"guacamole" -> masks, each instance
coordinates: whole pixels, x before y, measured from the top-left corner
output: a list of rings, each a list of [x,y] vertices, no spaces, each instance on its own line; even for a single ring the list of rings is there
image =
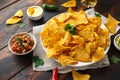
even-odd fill
[[[116,44],[120,47],[120,35],[118,36],[117,36],[115,40]]]

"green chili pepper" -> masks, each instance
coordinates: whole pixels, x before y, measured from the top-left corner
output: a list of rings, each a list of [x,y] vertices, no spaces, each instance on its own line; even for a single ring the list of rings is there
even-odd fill
[[[55,5],[53,5],[43,4],[42,7],[46,10],[51,10],[51,11],[59,9],[59,6]]]

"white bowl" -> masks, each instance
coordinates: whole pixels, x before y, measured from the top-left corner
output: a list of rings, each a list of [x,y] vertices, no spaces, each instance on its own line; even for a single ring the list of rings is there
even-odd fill
[[[43,11],[42,7],[38,6],[32,6],[27,9],[27,17],[32,20],[38,20],[42,18],[43,16]],[[41,11],[37,14],[39,15],[31,15],[28,10],[29,10],[29,8],[37,8]]]
[[[120,52],[120,48],[116,43],[116,39],[119,35],[120,37],[120,34],[117,34],[114,39],[114,45]]]
[[[74,67],[82,67],[87,66],[98,62],[100,61],[92,62],[82,62],[78,61],[78,63],[73,65],[69,65],[67,66]],[[48,48],[44,47],[43,42],[41,37],[40,36],[40,41],[43,48],[46,53],[47,49]],[[106,55],[110,48],[110,46],[111,45],[109,45],[104,52],[105,54]],[[103,23],[102,23],[100,27],[103,29],[104,29],[108,30]],[[55,16],[54,17],[58,18],[60,14],[59,14]],[[58,62],[60,62],[54,58],[53,59]],[[42,32],[44,28],[43,26],[41,32]],[[110,44],[111,44],[111,38],[110,40]],[[102,60],[101,58],[100,62]],[[110,33],[109,36],[110,38]],[[62,13],[61,12],[61,14],[62,14]],[[47,25],[47,22],[46,23]]]
[[[19,33],[17,33],[12,36],[9,40],[8,43],[8,47],[10,51],[14,54],[19,55],[24,55],[30,53],[32,50],[33,52],[33,50],[36,46],[36,40],[35,36],[30,33],[25,32],[21,32]],[[34,45],[33,45],[32,49],[24,53],[17,53],[11,49],[11,44],[10,44],[12,39],[17,35],[21,33],[23,33],[24,33],[30,36],[30,38],[34,41]]]

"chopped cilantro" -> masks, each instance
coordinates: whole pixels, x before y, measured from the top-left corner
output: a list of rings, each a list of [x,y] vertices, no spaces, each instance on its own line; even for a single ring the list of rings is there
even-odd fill
[[[39,56],[38,57],[37,55],[33,57],[33,61],[35,62],[35,67],[37,67],[41,65],[42,67],[44,64],[44,63],[43,59],[40,59]]]
[[[101,14],[97,13],[95,13],[96,18],[97,17],[101,17]]]
[[[68,31],[70,31],[71,27],[70,24],[66,24],[65,30]]]
[[[22,28],[25,26],[25,23],[21,22],[19,22],[18,25],[21,29]]]
[[[20,44],[22,41],[22,39],[20,38],[16,38],[16,39]]]
[[[110,59],[113,63],[117,63],[120,62],[120,58],[114,55],[112,55]]]
[[[19,46],[20,48],[24,48],[24,46],[22,44],[22,39],[20,38],[16,38],[17,42],[18,40]]]
[[[66,24],[65,30],[68,31],[73,35],[77,34],[76,33],[76,26],[71,26],[70,24]]]
[[[76,33],[76,27],[72,27],[70,30],[70,33],[73,35],[77,34]]]

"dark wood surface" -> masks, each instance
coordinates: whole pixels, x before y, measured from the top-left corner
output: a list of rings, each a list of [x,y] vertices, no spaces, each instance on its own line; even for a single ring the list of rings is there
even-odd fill
[[[4,0],[0,0],[0,80],[50,80],[51,75],[52,73],[52,71],[42,72],[33,71],[32,66],[32,57],[33,53],[31,52],[30,54],[23,56],[16,56],[9,51],[7,45],[8,39],[14,34],[18,32],[22,32],[23,31],[28,32],[32,32],[32,27],[38,25],[43,24],[53,16],[54,16],[62,12],[65,12],[66,10],[66,9],[62,7],[57,11],[53,12],[47,11],[44,10],[44,16],[41,20],[37,21],[32,21],[27,18],[26,13],[26,9],[30,6],[34,5],[38,5],[41,6],[44,2],[43,0]],[[81,73],[87,73],[91,75],[91,79],[89,80],[120,80],[120,63],[115,64],[110,61],[110,66],[104,68],[94,69],[79,71]],[[115,18],[118,20],[120,20],[120,0],[98,0],[98,2],[96,6],[95,5],[95,10],[107,17],[108,14],[110,14]],[[22,21],[27,25],[23,28],[19,28],[17,24],[13,25],[6,25],[5,23],[6,19],[7,19],[13,15],[18,9],[20,9],[24,11],[24,16]],[[118,55],[116,56],[120,57],[120,51],[119,51],[114,47],[113,43],[113,39],[115,35],[119,33],[120,33],[120,29],[117,33],[111,37],[111,46],[109,52],[107,53],[109,58],[113,55]],[[65,74],[59,74],[59,80],[74,80],[72,79],[72,75],[71,73],[67,73]],[[88,9],[80,5],[80,0],[77,0],[77,7],[73,9],[77,11],[81,9],[85,10]],[[59,5],[68,0],[55,0],[57,1],[57,5]],[[5,1],[6,1],[6,5],[5,2]]]

